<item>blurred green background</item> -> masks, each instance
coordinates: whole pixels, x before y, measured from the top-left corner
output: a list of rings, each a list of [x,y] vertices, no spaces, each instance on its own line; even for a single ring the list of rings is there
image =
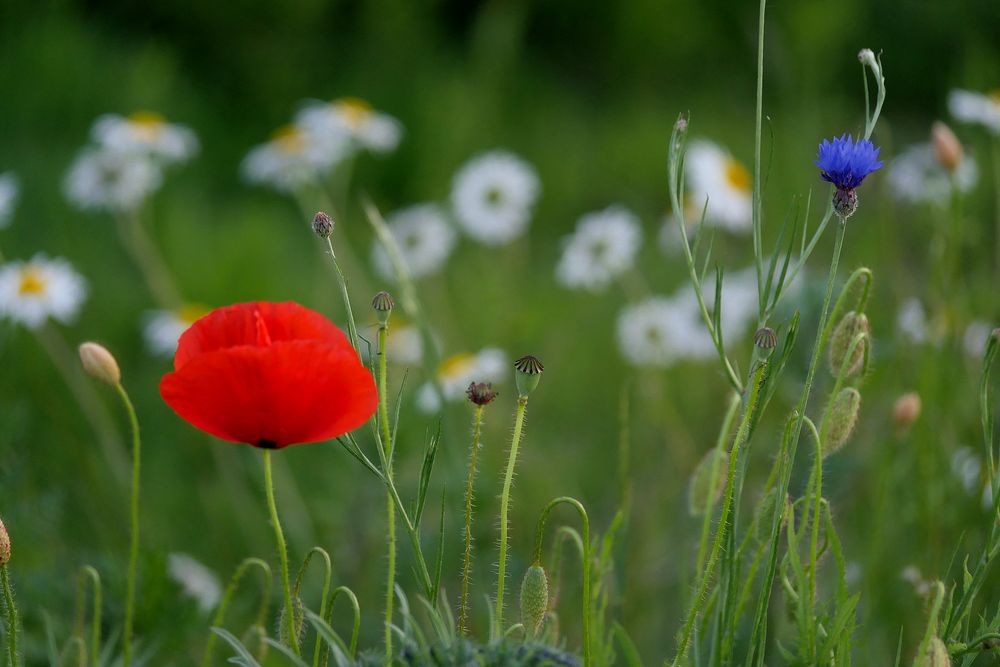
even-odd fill
[[[372,238],[356,199],[365,192],[385,211],[424,200],[446,200],[453,172],[472,155],[497,146],[514,150],[538,168],[543,191],[529,237],[500,252],[464,240],[442,275],[420,282],[424,304],[448,352],[498,345],[514,357],[530,352],[542,358],[547,371],[532,401],[513,507],[513,582],[523,573],[535,517],[548,498],[569,493],[585,502],[599,531],[607,527],[619,500],[616,470],[620,393],[630,395],[632,516],[619,560],[617,614],[650,661],[671,653],[701,524],[686,513],[686,482],[697,460],[712,445],[726,401],[726,383],[712,364],[683,364],[664,372],[637,372],[620,361],[613,322],[624,300],[614,292],[596,296],[562,290],[552,278],[560,241],[582,213],[621,201],[644,220],[643,274],[658,293],[671,293],[683,283],[684,267],[654,242],[666,207],[666,142],[678,112],[691,112],[691,133],[722,142],[747,164],[752,160],[757,3],[728,0],[599,2],[543,1],[206,2],[178,0],[151,3],[11,0],[0,4],[0,170],[18,173],[23,193],[12,226],[0,233],[0,247],[8,258],[27,258],[39,251],[66,257],[87,277],[91,294],[78,323],[61,331],[70,343],[97,338],[116,353],[139,410],[145,437],[139,634],[160,651],[154,664],[185,664],[200,649],[209,624],[163,577],[164,553],[186,551],[225,576],[246,555],[275,556],[265,514],[258,452],[212,441],[176,418],[158,397],[157,380],[170,366],[143,349],[140,317],[154,305],[106,215],[78,213],[62,197],[62,177],[98,114],[152,109],[195,130],[203,147],[195,162],[173,170],[145,213],[167,262],[190,300],[214,306],[250,299],[297,300],[343,322],[332,274],[294,201],[240,181],[239,160],[309,98],[361,97],[401,120],[406,134],[398,151],[384,158],[360,157],[337,231],[366,259]],[[920,600],[898,573],[909,563],[943,577],[953,554],[978,545],[984,514],[948,471],[951,453],[962,444],[977,446],[976,361],[966,361],[956,345],[910,347],[895,337],[894,314],[903,297],[927,294],[928,243],[943,212],[897,207],[876,174],[849,229],[844,266],[870,265],[877,275],[872,313],[877,353],[858,436],[830,465],[827,484],[849,559],[860,567],[859,662],[885,665],[903,628],[906,647],[922,633]],[[888,158],[897,146],[926,139],[931,120],[947,117],[945,94],[955,86],[983,91],[1000,86],[1000,3],[993,1],[805,0],[771,6],[766,24],[765,107],[773,133],[773,158],[764,205],[771,239],[794,194],[825,192],[811,163],[819,140],[864,123],[858,49],[882,51],[889,92],[877,138]],[[93,562],[108,582],[108,628],[120,622],[127,532],[126,491],[107,470],[90,428],[59,373],[29,331],[4,325],[0,339],[0,509],[14,542],[13,575],[32,651],[40,650],[46,612],[59,636],[71,620],[74,568]],[[294,560],[317,542],[332,551],[338,583],[349,583],[361,595],[367,641],[378,642],[384,555],[382,489],[335,445],[312,445],[281,451],[277,490]],[[994,211],[988,137],[972,127],[959,131],[981,166],[981,184],[965,201],[969,241],[954,319],[995,319]],[[497,503],[514,401],[511,382],[488,412],[477,527],[477,602],[492,586]],[[446,588],[455,597],[460,553],[460,496],[471,409],[456,403],[445,411],[445,442],[431,497],[445,493],[447,508]],[[399,478],[412,493],[425,435],[437,425],[406,402],[403,412]],[[894,397],[914,388],[923,394],[926,415],[907,438],[894,438],[889,416]],[[756,439],[753,474],[765,475],[778,440],[773,424]],[[350,278],[359,310],[383,283],[357,266]],[[719,249],[730,269],[750,264],[750,243],[737,238]],[[804,370],[808,344],[800,342],[800,362],[786,378],[794,398]],[[803,341],[810,341],[818,303],[806,302]],[[249,619],[252,595],[244,593],[231,628]],[[571,643],[579,640],[568,597],[562,615]],[[112,395],[95,386],[100,397],[124,427]],[[401,547],[403,582],[410,589],[408,548]],[[813,263],[821,282],[827,246]]]

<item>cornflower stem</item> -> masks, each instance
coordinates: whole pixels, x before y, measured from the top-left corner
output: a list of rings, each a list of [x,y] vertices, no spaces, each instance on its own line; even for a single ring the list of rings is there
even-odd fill
[[[671,664],[676,667],[681,664],[686,654],[694,629],[695,622],[704,604],[712,576],[720,557],[729,527],[729,521],[735,495],[736,473],[739,468],[741,453],[749,435],[750,424],[760,396],[761,381],[767,366],[766,362],[757,366],[743,409],[743,413],[736,434],[729,462],[726,487],[711,551],[704,571],[701,575],[680,636],[677,654]]]
[[[17,648],[18,620],[18,614],[9,577],[7,564],[3,564],[0,568],[0,585],[3,589],[4,600],[7,619],[7,640],[9,658],[11,667],[17,667],[19,664]]]
[[[384,453],[387,479],[392,480],[392,458],[393,452],[392,435],[389,423],[387,393],[387,360],[386,349],[388,330],[387,324],[382,324],[378,331],[378,379],[379,419],[382,437],[382,445]],[[395,585],[396,551],[395,509],[392,494],[387,491],[386,497],[387,515],[387,532],[388,550],[384,637],[386,665],[392,662],[392,627]]]
[[[285,616],[290,647],[296,655],[300,654],[295,627],[295,612],[291,594],[289,575],[288,559],[285,540],[277,511],[274,492],[271,457],[271,450],[263,449],[265,488],[271,522],[274,529],[279,558],[281,577],[285,601]]]
[[[464,636],[467,632],[468,618],[468,594],[471,569],[471,558],[472,536],[471,531],[474,496],[474,485],[480,442],[482,418],[484,406],[478,404],[475,409],[473,423],[473,434],[468,469],[468,475],[465,496],[465,546],[463,563],[458,625],[459,634]]]
[[[327,236],[326,241],[331,260],[337,274],[338,282],[340,288],[345,309],[348,319],[348,323],[350,339],[353,346],[360,354],[359,339],[357,329],[348,291],[346,279],[341,269],[335,253],[331,238]]]
[[[140,271],[144,280],[157,301],[163,308],[178,308],[184,303],[165,263],[143,225],[137,209],[117,215],[118,232],[130,255]]]
[[[503,629],[504,591],[506,570],[508,539],[508,516],[510,500],[510,494],[520,441],[522,437],[524,420],[528,401],[528,396],[519,396],[517,403],[517,407],[511,444],[501,497],[497,592],[495,603],[495,637],[502,637],[504,633]]]
[[[130,542],[123,637],[123,665],[126,667],[130,664],[132,655],[132,634],[133,630],[136,584],[138,561],[140,524],[139,517],[141,450],[141,441],[138,421],[134,407],[128,394],[121,383],[117,383],[115,387],[128,416],[132,437],[133,454],[132,459],[132,471],[130,497]]]

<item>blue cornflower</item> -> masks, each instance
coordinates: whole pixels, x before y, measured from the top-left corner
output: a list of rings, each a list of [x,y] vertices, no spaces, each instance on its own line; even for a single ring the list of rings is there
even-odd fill
[[[863,181],[866,176],[882,167],[884,163],[878,159],[880,149],[867,139],[855,141],[852,135],[843,135],[832,140],[824,140],[820,145],[815,165],[821,169],[821,179],[836,185],[837,191],[833,196],[834,209],[843,218],[848,218],[857,207],[857,196],[854,191]]]

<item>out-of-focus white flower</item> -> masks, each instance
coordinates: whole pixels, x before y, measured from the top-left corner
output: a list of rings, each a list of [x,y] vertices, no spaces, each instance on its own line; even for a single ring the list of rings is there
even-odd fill
[[[617,277],[631,268],[641,244],[642,234],[639,220],[633,213],[622,206],[616,205],[600,211],[586,214],[578,221],[575,232],[564,240],[563,254],[556,268],[556,276],[559,282],[569,288],[575,289],[579,288],[597,291],[605,288]]]
[[[758,302],[759,298],[757,285],[756,268],[752,266],[742,270],[723,275],[721,324],[724,342],[728,344],[740,338],[755,319],[758,313]],[[707,281],[703,288],[706,304],[711,313],[714,308],[715,280]],[[797,288],[797,282],[784,288],[785,295],[794,293]],[[768,264],[765,259],[765,269]]]
[[[346,138],[354,150],[363,149],[378,153],[392,152],[399,144],[403,129],[399,121],[387,114],[374,110],[368,102],[357,98],[346,97],[328,103],[320,102],[310,102],[295,116],[295,124],[316,141],[332,145],[338,145]]]
[[[672,213],[667,213],[662,219],[658,237],[660,246],[668,256],[679,256],[683,254],[684,242],[676,218]],[[693,215],[686,217],[685,224],[688,241],[692,245],[695,241],[695,235],[697,231],[697,223],[700,216],[700,212],[697,217]]]
[[[189,128],[178,124],[168,123],[164,117],[154,112],[140,111],[127,116],[108,114],[99,117],[92,128],[92,138],[101,147],[112,152],[145,154],[166,162],[183,162],[194,156],[197,152],[199,147],[197,138]]]
[[[930,590],[930,583],[923,578],[919,569],[913,565],[909,565],[902,570],[900,574],[901,579],[909,583],[913,586],[916,593],[920,596],[926,596]]]
[[[19,195],[19,183],[17,178],[13,173],[9,173],[0,174],[0,228],[7,227],[12,219]]]
[[[454,178],[451,195],[452,204],[457,221],[467,235],[483,244],[495,246],[508,243],[523,234],[530,223],[533,209],[540,190],[540,182],[534,169],[519,157],[505,151],[493,151],[473,158],[461,168]]]
[[[185,595],[195,600],[202,611],[207,613],[216,607],[222,598],[222,589],[219,579],[215,573],[204,565],[189,555],[181,553],[170,553],[168,557],[167,567],[170,578],[179,585]]]
[[[919,299],[911,297],[901,305],[897,315],[896,326],[900,333],[911,342],[919,345],[927,341],[928,331],[925,311]]]
[[[90,148],[81,152],[67,174],[64,184],[64,191],[71,203],[84,210],[105,210],[115,212],[136,210],[145,199],[159,188],[162,182],[161,168],[148,156],[138,153],[122,153]]]
[[[994,327],[987,322],[981,320],[977,320],[972,322],[967,326],[963,335],[963,346],[967,355],[975,359],[982,358],[985,352],[989,336],[991,335]]]
[[[889,185],[894,196],[900,200],[915,203],[931,203],[944,204],[948,203],[952,190],[952,182],[948,173],[935,157],[931,144],[919,144],[910,147],[891,160],[888,173]],[[954,182],[959,191],[965,192],[971,190],[978,182],[978,169],[974,160],[966,155],[956,168],[954,175]]]
[[[208,313],[208,309],[194,305],[187,305],[175,310],[156,310],[147,312],[144,317],[144,326],[143,331],[146,344],[150,352],[157,356],[168,357],[172,356],[176,350],[179,338],[184,331],[199,318]]]
[[[950,92],[948,98],[948,104],[949,110],[954,117],[963,122],[980,124],[986,127],[994,133],[1000,134],[1000,89],[987,94],[958,89]]]
[[[701,319],[693,293],[684,291],[673,297],[656,296],[625,307],[617,317],[617,338],[620,350],[625,359],[632,365],[665,368],[682,359],[704,359],[714,354],[715,349]]]
[[[398,247],[403,261],[408,268],[410,277],[416,278],[436,272],[441,269],[457,243],[457,233],[451,225],[441,207],[435,204],[427,203],[411,206],[392,213],[387,217],[387,224]],[[376,242],[372,251],[372,261],[377,271],[386,279],[395,279],[395,273],[387,251],[380,243]]]
[[[981,463],[979,458],[971,447],[963,446],[956,450],[951,457],[951,464],[952,472],[959,478],[965,491],[970,494],[976,492],[980,484]]]
[[[987,481],[984,486],[981,503],[984,510],[988,511],[992,509],[993,505],[993,492],[991,484]]]
[[[393,325],[387,338],[387,361],[404,366],[414,366],[420,364],[423,359],[423,337],[418,327],[406,324],[400,325],[394,319]]]
[[[469,384],[473,382],[487,382],[494,383],[502,381],[510,371],[506,354],[498,348],[485,348],[474,354],[468,353],[454,355],[443,361],[439,368],[438,379],[445,400],[450,402],[462,399]],[[424,413],[432,413],[440,409],[440,400],[433,383],[427,382],[419,389],[417,395],[417,405]]]
[[[26,261],[12,261],[0,267],[0,315],[33,329],[39,328],[50,318],[67,324],[74,320],[86,296],[87,290],[85,281],[66,260],[58,258],[50,259],[41,253]]]
[[[251,149],[241,163],[241,170],[245,178],[252,183],[269,186],[281,192],[291,193],[316,180],[318,176],[345,156],[350,150],[350,144],[345,137],[338,143],[327,141],[318,141],[298,127],[290,125],[278,129],[269,141]]]
[[[744,233],[750,231],[752,226],[752,177],[746,168],[719,145],[705,140],[695,140],[690,143],[685,156],[685,175],[690,206],[700,214],[707,198],[707,207],[705,215],[706,224],[712,224],[732,232]]]

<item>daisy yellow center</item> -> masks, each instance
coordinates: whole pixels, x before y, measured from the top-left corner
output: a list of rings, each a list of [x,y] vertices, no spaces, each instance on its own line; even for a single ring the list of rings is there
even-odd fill
[[[38,296],[45,293],[47,286],[47,278],[41,270],[34,267],[28,266],[23,269],[20,276],[20,280],[18,292],[20,296]]]
[[[201,306],[195,305],[184,305],[175,313],[179,320],[186,325],[190,325],[203,316],[208,313],[207,309]]]
[[[988,97],[995,106],[1000,106],[1000,89],[996,89],[987,94]]]
[[[334,105],[346,124],[350,127],[356,129],[363,125],[374,112],[370,104],[364,100],[357,98],[349,97],[337,100]]]
[[[154,112],[146,111],[139,111],[128,116],[128,120],[136,134],[142,139],[151,140],[156,138],[162,131],[166,125],[166,121],[164,117]]]
[[[743,165],[731,158],[727,158],[724,167],[726,181],[730,187],[745,192],[749,192],[751,188],[751,175]]]
[[[275,131],[272,137],[273,144],[282,152],[288,154],[298,154],[304,152],[306,145],[305,138],[302,132],[294,126],[290,125],[286,125]]]
[[[439,371],[440,377],[445,380],[459,377],[472,371],[475,366],[475,355],[468,353],[453,355],[441,363]]]

